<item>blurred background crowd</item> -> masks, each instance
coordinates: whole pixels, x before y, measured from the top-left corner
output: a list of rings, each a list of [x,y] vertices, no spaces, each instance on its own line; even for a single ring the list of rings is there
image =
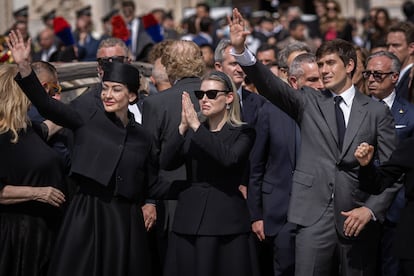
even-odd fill
[[[248,41],[250,49],[254,52],[262,44],[269,44],[281,49],[293,41],[298,40],[309,43],[312,49],[316,49],[322,41],[340,37],[368,50],[384,43],[386,27],[399,20],[413,20],[413,7],[410,1],[390,1],[382,3],[378,1],[330,1],[321,0],[309,1],[264,1],[208,1],[201,3],[194,1],[170,1],[164,5],[160,2],[152,3],[142,3],[138,1],[113,1],[87,4],[80,1],[48,1],[44,3],[37,2],[32,5],[24,5],[25,1],[6,1],[0,26],[0,32],[6,36],[11,29],[19,29],[26,38],[32,37],[33,60],[56,61],[88,61],[95,60],[97,47],[100,40],[112,36],[123,39],[128,45],[135,61],[147,61],[149,49],[156,43],[166,39],[180,39],[193,40],[199,45],[213,51],[220,39],[228,37],[228,27],[226,23],[226,17],[234,6],[239,8],[248,20],[252,34]],[[75,45],[74,53],[57,54],[62,48]],[[8,61],[7,48],[2,42],[2,54],[0,62]],[[68,37],[65,29],[70,29],[73,37]],[[4,35],[0,41],[4,42]]]

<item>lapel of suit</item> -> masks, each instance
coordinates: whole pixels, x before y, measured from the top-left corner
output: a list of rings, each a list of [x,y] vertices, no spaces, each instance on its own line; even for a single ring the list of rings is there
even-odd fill
[[[342,159],[350,146],[355,136],[360,128],[361,124],[364,119],[366,115],[367,111],[364,107],[368,102],[369,98],[365,98],[360,92],[356,90],[355,92],[355,96],[353,100],[352,106],[348,123],[345,133],[342,152],[341,153],[341,159]]]
[[[319,99],[319,105],[320,111],[321,111],[334,140],[333,146],[337,148],[338,146],[338,132],[337,128],[336,121],[334,106],[334,101],[331,92],[327,90],[323,90],[325,91],[322,91],[322,96],[320,101]]]
[[[394,119],[396,125],[398,125],[406,115],[405,104],[400,100],[396,97],[393,104],[391,108],[391,112]]]
[[[395,86],[396,91],[399,91],[400,89],[404,89],[403,86],[405,84],[406,80],[409,76],[410,70],[408,70],[408,72],[407,70],[401,78],[396,87]]]

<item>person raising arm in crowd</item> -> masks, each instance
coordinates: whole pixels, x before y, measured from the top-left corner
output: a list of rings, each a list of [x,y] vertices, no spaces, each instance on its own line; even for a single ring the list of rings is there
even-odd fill
[[[359,184],[356,180],[359,166],[353,154],[354,149],[364,140],[378,145],[378,157],[380,161],[387,160],[395,146],[396,138],[392,116],[385,106],[372,100],[358,91],[351,83],[357,60],[355,49],[352,44],[340,39],[324,42],[317,50],[316,57],[320,75],[325,89],[318,90],[305,86],[298,90],[294,89],[270,72],[268,68],[256,61],[254,56],[245,47],[245,39],[249,32],[245,30],[244,20],[238,10],[234,8],[232,19],[228,18],[233,49],[232,53],[248,77],[256,86],[259,92],[294,119],[299,125],[301,132],[301,146],[293,177],[292,190],[288,211],[288,221],[297,224],[295,267],[295,275],[330,275],[335,272],[344,275],[376,275],[376,255],[380,230],[379,222],[383,221],[385,212],[401,185],[395,184],[377,196],[368,196],[357,189]]]
[[[71,172],[71,176],[79,186],[79,190],[70,203],[58,237],[53,257],[50,263],[49,275],[150,275],[145,225],[141,208],[149,187],[156,182],[156,170],[151,159],[151,139],[139,124],[135,122],[133,116],[128,110],[128,105],[136,102],[139,86],[139,71],[131,65],[114,62],[105,63],[103,67],[102,90],[100,95],[103,106],[93,105],[86,109],[78,110],[53,99],[46,94],[28,62],[30,51],[30,44],[24,42],[20,33],[10,32],[8,45],[20,71],[15,80],[44,117],[51,119],[57,124],[70,129],[74,132],[74,145]]]

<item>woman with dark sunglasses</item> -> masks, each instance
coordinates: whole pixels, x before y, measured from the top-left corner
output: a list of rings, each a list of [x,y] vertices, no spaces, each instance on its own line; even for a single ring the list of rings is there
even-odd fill
[[[250,224],[248,208],[245,200],[238,188],[241,183],[243,173],[247,168],[249,153],[255,138],[255,133],[252,128],[241,122],[239,100],[234,85],[228,76],[222,72],[214,71],[203,79],[200,90],[194,93],[199,100],[200,114],[196,114],[188,93],[184,92],[182,96],[182,110],[181,121],[175,136],[170,138],[163,153],[160,157],[161,167],[165,169],[174,169],[185,163],[188,181],[179,189],[177,206],[166,260],[165,275],[172,276],[178,276],[188,275],[195,276],[256,275],[256,266],[251,263],[254,258],[249,242]]]
[[[58,236],[48,275],[150,275],[149,266],[149,253],[147,249],[146,230],[141,207],[151,185],[156,182],[156,171],[151,158],[151,139],[141,126],[135,122],[133,115],[128,111],[128,105],[138,101],[139,71],[131,65],[115,62],[109,63],[105,66],[102,79],[101,106],[93,105],[81,110],[75,109],[51,98],[45,93],[38,93],[44,89],[29,65],[30,46],[23,41],[21,34],[12,32],[9,37],[9,46],[20,71],[15,79],[24,92],[42,115],[60,125],[71,129],[74,133],[71,173],[71,178],[78,184],[79,190],[73,197],[70,203]]]

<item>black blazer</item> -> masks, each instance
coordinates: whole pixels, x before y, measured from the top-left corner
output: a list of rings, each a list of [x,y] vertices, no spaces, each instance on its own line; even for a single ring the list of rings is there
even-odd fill
[[[248,197],[247,199],[252,222],[259,220],[264,220],[264,228],[266,236],[275,236],[287,222],[287,213],[289,204],[293,173],[295,168],[297,147],[299,146],[299,130],[296,131],[297,126],[294,120],[274,105],[268,102],[264,104],[259,113],[256,128],[256,140],[250,156],[250,179],[248,189]]]
[[[258,94],[249,91],[243,88],[242,89],[242,101],[241,116],[243,121],[251,125],[251,126],[255,126],[257,119],[258,113],[260,109],[267,100],[262,96]]]
[[[177,129],[175,133],[169,140],[160,158],[161,167],[165,169],[173,169],[185,163],[188,176],[188,185],[179,193],[177,206],[172,230],[178,233],[190,235],[226,235],[250,232],[250,222],[247,204],[238,188],[242,177],[240,173],[245,167],[248,161],[249,153],[254,141],[255,135],[254,129],[248,126],[234,127],[228,124],[224,125],[220,132],[209,132],[207,124],[202,124],[196,132],[189,130],[184,138],[179,134]]]
[[[400,97],[405,98],[403,99],[409,100],[409,85],[410,79],[409,74],[410,76],[411,69],[407,71],[402,76],[396,87],[395,86],[397,96]]]
[[[405,173],[405,194],[407,202],[402,212],[400,220],[397,226],[396,240],[394,244],[394,252],[398,257],[413,260],[414,258],[414,250],[412,249],[414,245],[414,158],[414,137],[410,137],[401,142],[393,153],[388,161],[377,167],[371,164],[369,166],[361,167],[359,174],[360,188],[363,190],[373,194],[377,194],[381,192],[386,188],[389,187],[400,178],[403,173]]]
[[[199,103],[194,94],[193,91],[199,89],[202,81],[198,78],[184,78],[178,81],[170,88],[157,94],[145,98],[143,103],[142,124],[145,130],[149,133],[154,144],[153,147],[153,152],[157,160],[163,151],[166,143],[173,135],[177,130],[181,120],[182,92],[187,91],[190,95],[192,101],[196,110],[199,111]],[[161,195],[165,195],[171,184],[176,181],[186,181],[186,174],[184,166],[183,166],[174,170],[160,170],[159,175],[159,186],[160,190],[156,192]],[[167,194],[165,198],[169,198]]]
[[[104,186],[108,186],[114,180],[116,193],[130,199],[137,200],[142,200],[148,187],[156,183],[156,169],[150,155],[151,149],[151,141],[149,136],[140,125],[136,123],[131,116],[128,126],[124,128],[112,113],[106,113],[97,105],[81,110],[77,110],[54,99],[47,96],[42,87],[33,71],[28,77],[22,78],[18,74],[16,80],[27,96],[38,109],[41,115],[53,121],[57,124],[74,130],[74,144],[72,160],[71,174],[83,177]]]

